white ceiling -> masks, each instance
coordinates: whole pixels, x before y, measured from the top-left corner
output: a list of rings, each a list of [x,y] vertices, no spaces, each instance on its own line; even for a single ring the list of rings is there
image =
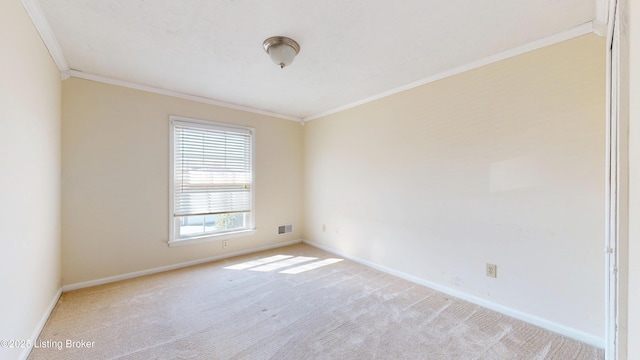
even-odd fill
[[[37,0],[70,69],[87,76],[98,76],[210,99],[299,119],[307,119],[342,108],[492,56],[578,27],[596,20],[597,0],[404,0],[400,1],[382,0],[110,0]],[[263,39],[277,35],[289,36],[300,44],[301,51],[291,66],[281,69],[274,65],[262,48]]]

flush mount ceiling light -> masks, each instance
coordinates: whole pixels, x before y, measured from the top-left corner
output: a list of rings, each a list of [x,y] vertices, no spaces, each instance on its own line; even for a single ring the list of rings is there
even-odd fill
[[[279,36],[275,36],[267,39],[263,42],[263,48],[270,56],[274,63],[282,68],[291,64],[300,50],[299,44],[294,40],[287,37]]]

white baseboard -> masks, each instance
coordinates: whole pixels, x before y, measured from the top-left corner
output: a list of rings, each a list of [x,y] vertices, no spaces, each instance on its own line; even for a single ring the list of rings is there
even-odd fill
[[[302,239],[268,245],[261,247],[248,249],[211,257],[191,261],[139,271],[108,277],[99,279],[76,283],[62,286],[62,292],[66,292],[109,283],[162,272],[181,268],[200,264],[224,259],[236,256],[248,254],[276,248],[290,245],[302,242]]]
[[[451,288],[402,272],[386,267],[373,262],[349,255],[338,250],[307,240],[302,241],[309,245],[383,272],[427,287],[455,297],[523,321],[591,345],[600,348],[605,348],[605,339],[593,335],[588,333],[522,312]]]
[[[62,293],[62,289],[58,289],[49,305],[43,314],[41,318],[33,332],[30,338],[31,344],[35,344],[39,336],[47,322],[59,299]],[[28,347],[24,349],[19,358],[21,360],[26,360],[29,356],[33,347]]]

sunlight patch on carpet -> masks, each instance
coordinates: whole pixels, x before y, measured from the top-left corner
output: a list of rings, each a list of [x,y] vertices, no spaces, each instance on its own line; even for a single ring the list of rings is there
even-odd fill
[[[294,265],[299,263],[311,261],[318,259],[315,257],[309,257],[300,256],[292,258],[272,263],[257,267],[249,269],[250,271],[254,271],[267,272],[275,270]]]
[[[299,256],[295,257],[291,255],[275,255],[272,256],[250,261],[224,267],[224,269],[233,270],[246,270],[262,272],[269,272],[289,267],[291,268],[280,271],[281,274],[297,274],[322,267],[343,261],[343,259],[331,258],[320,260],[316,257],[311,257]],[[301,263],[307,263],[299,266],[290,267]]]
[[[274,256],[267,257],[260,259],[246,262],[230,266],[224,267],[224,269],[238,270],[242,270],[247,269],[274,262],[294,257],[290,255],[276,255]]]
[[[315,269],[321,267],[333,264],[338,262],[343,261],[343,259],[330,258],[318,261],[300,266],[285,270],[279,272],[285,274],[296,274],[307,271]]]

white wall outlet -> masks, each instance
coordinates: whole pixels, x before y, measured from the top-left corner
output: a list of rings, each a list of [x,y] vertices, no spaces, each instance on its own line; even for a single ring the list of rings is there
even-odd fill
[[[497,278],[497,265],[488,263],[486,265],[486,276],[490,277]]]
[[[322,232],[326,232],[326,224],[322,224]]]
[[[224,240],[222,243],[222,245],[223,249],[229,248],[228,247],[229,245],[227,240]]]

